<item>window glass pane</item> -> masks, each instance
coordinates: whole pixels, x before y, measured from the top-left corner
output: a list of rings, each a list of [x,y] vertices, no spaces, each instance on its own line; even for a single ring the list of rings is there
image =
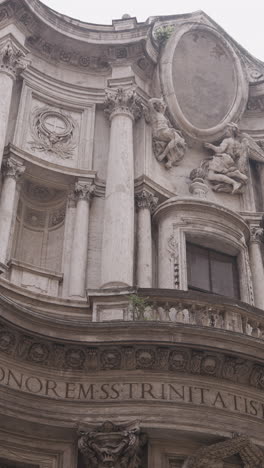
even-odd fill
[[[232,297],[238,297],[237,279],[236,270],[235,258],[230,256],[211,251],[210,254],[211,278],[212,284],[212,292]]]
[[[210,291],[209,265],[208,250],[194,245],[187,244],[187,254],[188,276],[188,281],[189,287],[193,287]]]

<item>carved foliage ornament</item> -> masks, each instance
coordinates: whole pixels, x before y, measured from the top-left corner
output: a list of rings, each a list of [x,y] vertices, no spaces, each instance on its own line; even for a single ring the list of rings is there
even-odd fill
[[[25,59],[26,55],[10,38],[3,42],[0,46],[0,70],[4,71],[9,74],[13,79],[20,74],[24,70],[25,70],[29,62]]]
[[[63,159],[68,159],[72,157],[74,149],[76,148],[77,140],[77,124],[72,117],[61,110],[54,109],[49,107],[36,107],[33,111],[31,121],[31,131],[34,141],[30,141],[31,149],[53,154]]]
[[[234,455],[239,455],[242,461],[244,468],[264,468],[264,454],[262,450],[256,446],[245,436],[235,434],[231,440],[227,440],[223,442],[217,443],[207,447],[204,447],[197,452],[194,456],[188,458],[182,468],[224,468],[224,460]]]
[[[170,169],[174,166],[178,165],[184,157],[186,149],[186,143],[180,132],[173,128],[171,124],[165,115],[166,106],[162,98],[153,98],[148,101],[147,109],[145,107],[145,116],[146,122],[150,124],[152,128],[152,141],[154,154],[157,160],[164,163],[166,169]]]
[[[79,431],[78,448],[83,455],[88,467],[95,468],[138,468],[142,467],[141,461],[142,459],[142,449],[146,442],[146,435],[140,434],[139,424],[135,423],[124,425],[116,425],[109,421],[106,422],[89,432]]]
[[[141,192],[136,194],[136,205],[138,209],[145,208],[149,209],[151,213],[154,211],[157,206],[158,202],[158,197],[156,197],[151,193],[146,190],[142,190]]]
[[[9,158],[3,161],[3,173],[5,177],[14,178],[12,179],[18,180],[23,174],[25,170],[25,166],[15,160]]]
[[[105,113],[110,119],[117,113],[125,113],[131,116],[136,120],[141,117],[142,111],[142,103],[140,98],[138,97],[134,88],[124,89],[126,88],[119,88],[116,90],[106,90],[106,95],[104,104],[105,108]]]

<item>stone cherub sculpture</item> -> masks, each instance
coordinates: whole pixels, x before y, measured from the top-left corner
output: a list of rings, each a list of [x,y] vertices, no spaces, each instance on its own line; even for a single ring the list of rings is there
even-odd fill
[[[165,115],[166,105],[162,98],[150,98],[147,107],[145,110],[145,120],[152,126],[153,145],[153,149],[155,156],[159,162],[165,161],[165,166],[168,170],[173,166],[177,166],[184,157],[186,148],[186,143],[180,132],[173,128]]]
[[[264,150],[247,134],[241,132],[236,124],[231,123],[226,126],[226,136],[218,147],[209,143],[205,143],[206,148],[213,150],[214,154],[202,163],[202,167],[206,171],[207,179],[212,183],[214,191],[221,192],[225,192],[234,194],[242,192],[248,180],[247,171],[247,164],[248,158],[264,163]]]

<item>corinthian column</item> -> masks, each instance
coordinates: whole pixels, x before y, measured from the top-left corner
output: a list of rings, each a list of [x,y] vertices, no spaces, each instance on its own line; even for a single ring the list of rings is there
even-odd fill
[[[122,88],[117,90],[107,92],[105,104],[105,111],[110,120],[111,125],[106,188],[105,208],[103,238],[102,255],[102,272],[101,281],[102,287],[123,286],[133,286],[134,242],[134,167],[133,144],[133,123],[135,119],[140,117],[142,108],[141,103],[134,90],[130,89],[126,90]]]
[[[69,292],[69,296],[75,296],[82,297],[85,295],[86,283],[87,259],[88,253],[88,241],[89,219],[89,204],[95,188],[91,182],[83,181],[78,181],[75,185],[73,197],[76,199],[76,212],[72,248],[70,269]]]
[[[0,42],[0,79],[1,83],[0,90],[0,169],[1,167],[6,135],[11,101],[13,85],[13,82],[26,67],[27,63],[25,59],[25,54],[12,39],[9,37]]]
[[[8,247],[15,205],[16,190],[17,182],[25,170],[24,166],[16,161],[9,158],[3,164],[3,182],[0,200],[0,273],[6,270],[7,256]]]
[[[254,292],[255,306],[259,308],[264,310],[264,273],[262,256],[261,249],[261,245],[260,245],[263,240],[263,229],[259,227],[251,227],[251,235],[249,249],[249,253],[250,261],[252,276],[253,288]]]
[[[138,230],[137,237],[138,241],[137,248],[137,285],[142,288],[152,288],[152,245],[151,222],[151,215],[158,203],[158,198],[151,193],[143,189],[140,193],[136,194],[136,204],[138,211]]]

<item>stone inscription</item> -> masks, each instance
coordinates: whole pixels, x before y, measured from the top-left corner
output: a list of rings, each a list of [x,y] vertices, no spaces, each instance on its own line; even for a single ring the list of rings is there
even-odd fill
[[[161,401],[174,402],[178,404],[190,404],[199,405],[236,412],[258,418],[264,419],[264,402],[257,399],[251,399],[247,397],[226,391],[220,390],[215,387],[214,389],[203,386],[190,385],[177,382],[136,382],[132,381],[128,382],[98,382],[84,381],[82,382],[53,380],[34,375],[29,375],[16,371],[10,369],[4,366],[0,366],[0,385],[9,388],[44,397],[67,400],[78,401],[96,402],[113,401]]]

